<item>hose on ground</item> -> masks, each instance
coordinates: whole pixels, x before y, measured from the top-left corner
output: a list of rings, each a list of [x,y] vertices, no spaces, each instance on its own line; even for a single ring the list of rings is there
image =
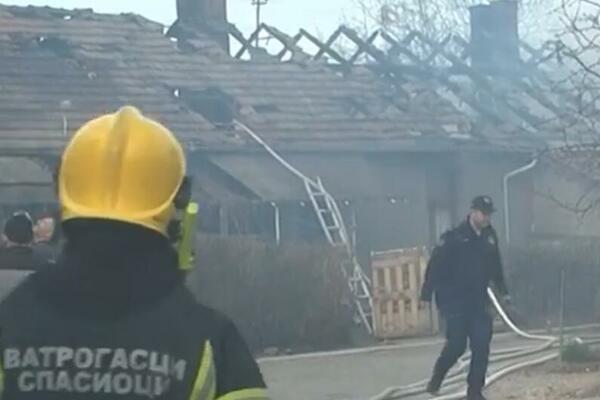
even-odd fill
[[[558,344],[559,338],[554,336],[533,334],[521,330],[508,315],[491,289],[488,289],[489,298],[505,324],[517,335],[525,339],[544,342],[542,344],[534,347],[518,348],[491,352],[490,363],[514,360],[543,353],[551,350]],[[388,388],[368,400],[398,400],[425,393],[425,387],[429,381],[427,379],[408,385]],[[538,358],[510,365],[491,375],[486,382],[488,386],[508,375],[521,369],[545,363],[559,357],[559,353],[553,352]],[[448,376],[445,382],[445,386],[455,384],[465,379],[468,366],[471,356],[463,356],[455,368]],[[465,389],[454,393],[436,397],[435,400],[457,400],[465,397]],[[600,342],[600,337],[587,337],[585,343]]]
[[[536,359],[510,365],[489,376],[487,380],[487,387],[495,383],[501,379],[511,374],[520,370],[544,364],[548,362],[560,358],[560,352],[555,352]],[[464,398],[466,394],[465,390],[448,395],[440,396],[437,397],[433,400],[459,400]],[[595,338],[587,341],[584,343],[591,344],[595,344],[600,343],[600,337],[595,337]]]

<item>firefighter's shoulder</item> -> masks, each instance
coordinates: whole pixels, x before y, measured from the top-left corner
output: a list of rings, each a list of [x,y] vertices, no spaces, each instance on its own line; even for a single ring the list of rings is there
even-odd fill
[[[198,302],[195,307],[196,321],[202,321],[202,325],[209,327],[210,352],[215,365],[218,383],[216,397],[218,399],[253,400],[267,400],[266,386],[263,377],[247,343],[233,321],[224,314]]]

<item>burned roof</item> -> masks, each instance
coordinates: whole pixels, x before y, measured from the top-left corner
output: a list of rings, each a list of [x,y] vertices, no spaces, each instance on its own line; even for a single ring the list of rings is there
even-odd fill
[[[363,42],[360,53],[344,60],[320,41],[318,54],[310,55],[298,49],[299,36],[289,37],[268,26],[260,27],[286,42],[286,49],[294,49],[291,59],[269,56],[264,49],[255,48],[233,27],[230,34],[244,44],[237,57],[228,54],[207,34],[200,32],[184,38],[169,37],[164,26],[134,14],[106,15],[87,10],[66,10],[43,7],[0,6],[0,91],[0,139],[3,149],[58,149],[84,121],[127,104],[134,104],[170,127],[192,149],[245,149],[255,147],[253,141],[231,123],[236,119],[249,126],[272,145],[282,148],[389,150],[396,148],[453,149],[469,146],[528,149],[547,139],[527,125],[522,103],[512,104],[508,88],[496,105],[486,105],[472,88],[464,88],[474,82],[486,91],[487,79],[473,79],[473,72],[461,71],[471,79],[466,83],[424,68],[422,64],[389,63],[390,54],[407,54],[399,45],[385,51],[375,49],[374,40]],[[454,69],[464,68],[462,61],[449,58],[445,50],[430,57],[444,56]],[[358,64],[364,53],[377,60],[378,65]],[[325,55],[337,60],[337,68],[320,59]],[[492,99],[497,98],[499,85],[495,83]],[[253,53],[249,61],[242,58],[247,52]],[[345,28],[342,32],[352,37],[352,31]],[[519,96],[528,92],[520,87]],[[489,118],[476,118],[475,113]]]
[[[264,23],[246,40],[233,35],[243,45],[234,57],[241,58],[252,49],[253,40],[264,35],[278,41],[283,49],[271,57],[282,62],[290,58],[323,63],[337,71],[342,71],[351,80],[368,70],[388,87],[394,87],[397,93],[395,100],[403,94],[413,97],[419,94],[420,89],[426,88],[428,103],[416,102],[418,108],[437,119],[453,113],[468,118],[472,131],[458,130],[451,136],[484,141],[492,145],[505,146],[510,143],[527,148],[536,149],[575,140],[587,140],[583,137],[591,133],[585,122],[573,90],[562,78],[555,78],[566,69],[552,60],[556,58],[556,50],[546,46],[536,49],[523,42],[517,43],[522,58],[496,66],[487,64],[483,66],[475,65],[472,46],[462,37],[451,34],[439,42],[433,41],[420,32],[413,31],[399,38],[381,30],[377,30],[363,38],[354,30],[341,25],[327,40],[321,40],[302,29],[291,38]],[[411,114],[419,114],[414,110],[410,110]]]

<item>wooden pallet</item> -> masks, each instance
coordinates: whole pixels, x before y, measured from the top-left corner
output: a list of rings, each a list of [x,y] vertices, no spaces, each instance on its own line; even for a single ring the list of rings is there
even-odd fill
[[[412,248],[372,253],[373,293],[374,317],[374,333],[377,338],[385,339],[435,334],[439,329],[437,313],[428,307],[423,308],[419,302],[420,291],[424,278],[427,262],[427,251],[423,248]]]

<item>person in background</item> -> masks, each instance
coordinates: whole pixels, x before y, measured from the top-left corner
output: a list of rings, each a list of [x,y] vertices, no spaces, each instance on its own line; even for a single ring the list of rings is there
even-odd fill
[[[57,255],[59,252],[59,244],[58,231],[54,217],[45,217],[38,219],[34,227],[34,251],[38,257],[45,259],[52,263],[55,262]]]
[[[55,220],[51,217],[42,217],[37,220],[34,227],[34,235],[35,243],[46,243],[50,241],[53,235],[55,228]]]
[[[434,294],[438,308],[446,324],[446,344],[435,365],[432,377],[427,387],[427,392],[433,395],[437,395],[444,379],[451,368],[465,352],[468,342],[472,353],[468,379],[468,389],[467,400],[485,400],[482,391],[485,385],[485,380],[488,366],[493,324],[487,290],[491,282],[503,298],[506,304],[510,302],[505,282],[497,235],[491,224],[492,215],[496,209],[490,196],[479,196],[473,199],[470,212],[465,220],[457,227],[445,233],[441,238],[441,242],[433,251],[428,265],[420,299],[430,303]]]
[[[20,211],[15,213],[6,221],[3,232],[4,242],[4,248],[0,250],[0,269],[5,270],[35,271],[45,266],[49,261],[34,250],[34,226],[30,215],[25,211]]]
[[[2,236],[3,245],[0,249],[0,299],[7,297],[15,287],[35,271],[45,266],[45,261],[37,256],[33,249],[33,224],[31,218],[28,213],[23,210],[12,215],[5,223]]]

